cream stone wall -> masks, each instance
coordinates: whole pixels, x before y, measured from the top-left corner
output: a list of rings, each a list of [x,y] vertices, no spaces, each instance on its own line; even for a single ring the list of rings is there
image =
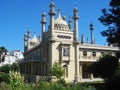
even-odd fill
[[[120,50],[118,47],[109,46],[105,46],[97,45],[94,43],[89,44],[85,42],[82,35],[82,41],[79,41],[78,38],[79,37],[78,32],[78,18],[79,20],[78,10],[75,6],[73,12],[73,19],[74,29],[73,29],[67,25],[69,24],[70,25],[66,20],[61,18],[60,11],[59,9],[58,13],[58,17],[56,19],[55,16],[55,6],[54,2],[51,2],[50,5],[50,10],[49,14],[50,18],[50,24],[48,28],[48,30],[46,30],[46,15],[43,11],[41,24],[43,28],[42,29],[42,37],[41,41],[40,38],[36,38],[36,37],[35,33],[33,38],[30,37],[30,30],[28,30],[27,35],[25,33],[24,40],[24,46],[25,52],[24,57],[25,55],[25,59],[20,65],[21,69],[21,73],[28,75],[31,77],[40,77],[40,79],[44,79],[43,78],[48,80],[51,77],[49,71],[50,73],[50,70],[53,66],[54,62],[58,62],[65,70],[65,74],[64,77],[67,82],[71,82],[74,80],[79,81],[87,78],[92,79],[94,79],[94,75],[87,72],[86,69],[91,63],[96,62],[103,53],[110,53],[113,55]],[[85,51],[87,55],[83,55],[84,51]]]

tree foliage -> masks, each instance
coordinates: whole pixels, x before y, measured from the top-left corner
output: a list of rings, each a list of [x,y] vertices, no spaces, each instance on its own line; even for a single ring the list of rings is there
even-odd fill
[[[3,62],[5,58],[6,53],[7,51],[8,50],[4,47],[0,47],[0,58],[0,62]],[[5,54],[4,56],[1,56],[4,52]]]
[[[90,67],[88,69],[89,72],[94,74],[95,76],[99,76],[105,79],[110,78],[113,76],[118,68],[119,64],[118,61],[119,63],[119,59],[117,57],[106,54],[106,56],[105,54],[102,58],[101,56],[100,59],[96,62],[90,65]]]
[[[0,47],[0,52],[7,52],[7,49],[4,47]]]
[[[103,10],[102,8],[102,12],[103,14],[99,19],[99,20],[103,25],[107,26],[108,29],[101,32],[103,36],[106,36],[107,38],[107,42],[108,40],[109,44],[114,43],[118,43],[119,47],[120,45],[120,0],[111,0],[110,5],[109,3],[110,7],[108,10],[104,8]]]
[[[61,65],[56,62],[53,64],[52,70],[51,68],[50,72],[52,75],[57,77],[57,79],[61,79],[61,78],[64,74],[64,70],[61,66]]]

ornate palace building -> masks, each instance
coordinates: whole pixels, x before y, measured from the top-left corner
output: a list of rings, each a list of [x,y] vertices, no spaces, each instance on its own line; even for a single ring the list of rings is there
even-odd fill
[[[36,77],[42,79],[40,78],[48,79],[50,75],[49,71],[53,66],[54,62],[57,62],[64,68],[65,72],[64,77],[66,81],[70,81],[74,80],[79,81],[85,79],[85,78],[94,79],[94,75],[92,73],[88,73],[86,70],[86,69],[91,63],[96,62],[99,58],[101,56],[106,53],[110,53],[113,55],[114,55],[119,51],[119,47],[109,46],[102,45],[104,46],[97,45],[95,44],[94,33],[94,27],[92,23],[90,25],[91,40],[90,44],[87,40],[87,42],[84,41],[84,35],[81,36],[81,41],[78,40],[78,19],[79,21],[78,11],[77,7],[74,7],[73,12],[73,16],[72,18],[74,22],[74,28],[72,28],[72,22],[70,18],[68,22],[67,22],[65,16],[61,17],[60,12],[60,10],[58,10],[57,18],[55,18],[56,13],[55,9],[55,5],[53,1],[50,4],[50,9],[49,13],[50,19],[50,24],[48,27],[48,29],[46,29],[46,14],[44,11],[41,16],[42,17],[41,24],[42,28],[41,28],[42,36],[41,40],[39,36],[37,39],[35,32],[33,38],[31,38],[30,31],[29,29],[27,33],[27,34],[24,35],[24,52],[25,60],[20,63],[21,73],[25,74],[30,76],[30,78]]]

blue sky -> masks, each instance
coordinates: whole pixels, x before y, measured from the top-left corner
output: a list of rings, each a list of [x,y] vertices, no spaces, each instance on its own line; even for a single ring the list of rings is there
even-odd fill
[[[23,39],[24,33],[26,33],[28,28],[32,29],[31,30],[31,37],[33,37],[33,34],[35,31],[38,36],[41,32],[41,23],[40,25],[41,18],[41,14],[44,10],[47,14],[47,27],[49,24],[49,14],[48,16],[49,9],[49,5],[51,1],[52,0],[0,0],[0,46],[5,46],[9,51],[12,50],[19,50],[23,51],[24,49],[24,45]],[[68,17],[71,16],[72,18],[73,14],[73,9],[75,5],[76,3],[76,5],[79,10],[79,17],[80,15],[79,24],[79,38],[81,38],[81,34],[84,34],[86,40],[87,36],[89,39],[90,42],[90,34],[89,25],[91,21],[94,25],[94,33],[96,40],[96,44],[102,45],[107,44],[106,39],[105,37],[102,37],[100,33],[101,31],[106,29],[98,20],[98,18],[102,15],[101,10],[101,9],[106,8],[108,8],[109,4],[109,0],[54,0],[54,1],[56,8],[56,14],[59,7],[61,10],[61,15],[66,15],[68,21]],[[57,17],[57,16],[58,15],[54,16]]]

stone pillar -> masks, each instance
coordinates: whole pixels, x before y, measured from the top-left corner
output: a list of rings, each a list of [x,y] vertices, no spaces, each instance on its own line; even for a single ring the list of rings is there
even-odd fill
[[[74,13],[73,20],[74,18],[74,45],[75,59],[75,76],[74,77],[76,81],[79,81],[80,80],[79,73],[79,61],[78,54],[79,50],[78,45],[79,45],[78,38],[78,20],[79,18],[78,13],[78,9],[75,7],[73,11]]]
[[[54,37],[54,17],[56,14],[55,9],[55,5],[53,1],[52,1],[50,5],[50,13],[49,11],[50,19],[50,31],[51,39],[55,38]]]
[[[42,14],[42,22],[41,20],[42,28],[42,42],[44,40],[45,36],[44,35],[45,31],[46,27],[45,29],[46,23],[46,13],[44,11]]]
[[[60,65],[62,63],[63,51],[63,45],[61,43],[60,52],[60,57],[59,55],[60,59],[60,63],[59,61]]]
[[[48,53],[49,57],[48,55],[49,61],[49,65],[48,63],[49,66],[48,71],[50,71],[50,70],[53,66],[54,63],[56,59],[55,58],[55,48],[54,43],[50,42],[49,43],[49,55]]]
[[[79,69],[80,67],[79,72],[80,70],[80,80],[82,80],[82,71],[83,73],[82,68],[82,63],[80,61]]]
[[[78,46],[76,44],[75,49],[75,77],[74,77],[77,82],[80,81],[79,70],[79,66],[78,53]]]

